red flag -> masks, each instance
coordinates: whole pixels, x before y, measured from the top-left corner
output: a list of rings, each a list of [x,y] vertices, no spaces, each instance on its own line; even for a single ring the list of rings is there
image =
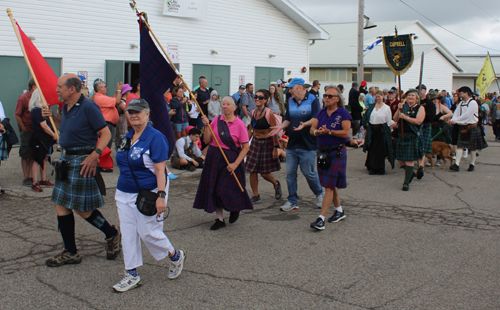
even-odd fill
[[[45,60],[38,50],[31,41],[21,29],[16,20],[16,24],[21,40],[20,44],[22,44],[26,54],[25,56],[28,60],[31,66],[36,79],[40,88],[39,90],[45,98],[48,105],[51,106],[58,104],[61,109],[63,104],[63,103],[59,101],[59,97],[56,91],[58,78],[52,69]]]

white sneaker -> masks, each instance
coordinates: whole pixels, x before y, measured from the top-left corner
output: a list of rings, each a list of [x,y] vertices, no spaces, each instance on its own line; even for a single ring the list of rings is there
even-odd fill
[[[463,158],[467,158],[468,156],[468,151],[466,148],[463,152]]]
[[[130,290],[139,286],[142,285],[140,278],[140,276],[134,277],[126,272],[125,270],[125,276],[120,282],[113,286],[113,289],[118,292],[124,292]]]
[[[316,204],[318,208],[322,208],[322,204],[324,196],[324,192],[321,194],[316,196]]]
[[[181,272],[182,272],[183,268],[184,261],[186,257],[184,250],[180,249],[179,252],[180,257],[178,261],[173,262],[171,260],[170,265],[168,277],[170,279],[175,279],[180,276]]]
[[[281,206],[280,210],[286,212],[299,209],[298,205],[287,201],[283,206]]]
[[[435,165],[438,167],[441,167],[442,165],[442,160],[438,159],[440,160],[437,160]]]

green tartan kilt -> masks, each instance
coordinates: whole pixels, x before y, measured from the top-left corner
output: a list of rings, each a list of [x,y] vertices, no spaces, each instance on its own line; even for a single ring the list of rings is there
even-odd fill
[[[85,178],[80,175],[81,165],[87,156],[73,155],[61,155],[61,160],[69,161],[68,176],[67,180],[63,181],[56,180],[53,188],[52,199],[53,202],[66,208],[78,211],[91,211],[100,208],[105,204],[94,176]],[[76,147],[69,150],[85,150],[89,147]]]
[[[438,136],[435,135],[437,135],[438,134],[442,127],[443,126],[436,125],[438,126],[432,126],[432,131],[431,136],[433,137],[436,136],[434,139],[432,142],[437,142],[435,141],[443,142],[448,144],[452,144],[452,140],[448,129],[443,130]]]
[[[413,132],[409,133],[405,132],[404,135],[404,139],[401,138],[401,133],[399,133],[399,138],[397,143],[396,152],[396,159],[403,161],[412,161],[420,159],[424,156],[422,139],[420,138]]]
[[[432,131],[431,126],[427,126],[429,127],[422,128],[423,144],[423,150],[424,154],[432,154]]]

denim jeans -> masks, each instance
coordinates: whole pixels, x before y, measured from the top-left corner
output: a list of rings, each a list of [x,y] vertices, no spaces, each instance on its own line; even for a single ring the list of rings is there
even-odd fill
[[[315,170],[316,158],[316,150],[311,151],[302,149],[286,149],[287,183],[288,191],[289,193],[288,198],[288,202],[297,204],[299,197],[297,194],[297,172],[299,164],[301,170],[307,181],[310,188],[316,196],[322,194],[323,190],[320,183],[319,178]]]

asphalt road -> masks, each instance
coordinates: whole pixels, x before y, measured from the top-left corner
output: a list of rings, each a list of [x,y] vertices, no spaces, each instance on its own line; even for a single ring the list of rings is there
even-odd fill
[[[176,280],[167,280],[168,261],[155,261],[143,247],[145,265],[138,269],[144,286],[122,294],[116,293],[110,288],[122,278],[123,264],[121,255],[114,262],[105,259],[103,234],[80,218],[76,218],[77,245],[82,249],[83,259],[82,264],[52,268],[45,267],[44,260],[62,250],[62,241],[57,229],[57,220],[49,189],[36,193],[21,185],[22,175],[16,149],[11,153],[12,157],[0,167],[0,183],[7,193],[0,198],[0,309],[9,309],[238,309],[498,309],[500,302],[499,234],[500,230],[499,192],[496,183],[500,174],[500,143],[492,141],[491,129],[487,128],[489,147],[481,152],[474,172],[466,172],[470,158],[462,161],[461,172],[427,168],[423,179],[413,181],[409,192],[401,191],[404,175],[403,169],[388,169],[385,176],[369,176],[364,166],[365,154],[359,149],[348,149],[348,188],[340,191],[341,199],[347,218],[336,224],[327,224],[326,230],[317,233],[308,227],[320,213],[314,204],[315,199],[303,176],[299,173],[299,210],[285,213],[278,210],[286,200],[285,166],[276,175],[284,187],[284,197],[279,201],[274,200],[272,186],[261,179],[260,187],[263,203],[255,206],[255,210],[243,212],[238,222],[218,231],[208,230],[216,215],[191,208],[201,172],[181,172],[178,179],[171,183],[168,205],[172,212],[163,229],[175,247],[186,249],[187,257],[183,274]],[[116,168],[114,173],[105,175],[108,192],[102,212],[112,224],[119,224],[113,195],[119,172]]]

